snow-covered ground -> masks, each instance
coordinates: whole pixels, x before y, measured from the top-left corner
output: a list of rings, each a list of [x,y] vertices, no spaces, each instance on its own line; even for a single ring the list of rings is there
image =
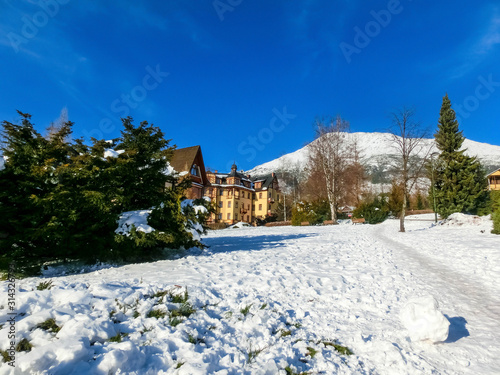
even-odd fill
[[[379,225],[344,225],[317,227],[241,228],[210,232],[203,241],[211,247],[178,259],[106,268],[83,274],[45,278],[30,278],[19,281],[16,299],[18,340],[25,337],[33,346],[31,352],[16,352],[16,372],[3,362],[0,373],[91,374],[133,373],[143,374],[278,374],[307,372],[313,374],[498,374],[500,370],[500,237],[490,234],[492,221],[458,218],[435,226],[427,215],[407,219],[407,233],[398,233],[398,222],[391,220]],[[443,342],[412,341],[400,318],[407,301],[432,295],[450,324],[448,338]],[[8,350],[7,282],[1,282],[0,349]],[[37,291],[40,281],[52,280],[53,287]],[[38,326],[52,318],[57,326]],[[346,347],[355,354],[346,355],[342,347]]]

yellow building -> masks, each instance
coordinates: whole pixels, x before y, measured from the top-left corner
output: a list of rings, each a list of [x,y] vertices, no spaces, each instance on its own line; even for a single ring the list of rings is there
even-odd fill
[[[491,173],[487,176],[489,184],[489,189],[492,190],[500,190],[500,169],[497,169],[497,170]]]
[[[210,184],[205,189],[205,196],[210,197],[216,206],[217,212],[210,218],[209,222],[214,223],[225,223],[230,225],[238,222],[255,223],[257,219],[263,219],[268,215],[275,213],[277,208],[280,197],[278,182],[275,174],[258,178],[252,178],[248,175],[237,172],[237,166],[233,164],[230,173],[207,172],[207,178]]]

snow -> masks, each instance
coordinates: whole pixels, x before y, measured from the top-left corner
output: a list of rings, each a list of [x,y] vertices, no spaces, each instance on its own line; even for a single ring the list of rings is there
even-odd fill
[[[227,228],[232,229],[237,229],[247,227],[251,227],[253,226],[245,222],[239,222],[237,223],[232,225]]]
[[[108,157],[112,158],[116,158],[122,153],[126,151],[124,150],[114,150],[109,148],[104,150],[104,158],[108,158]]]
[[[500,286],[497,281],[500,273],[500,237],[490,233],[491,221],[484,219],[489,229],[465,219],[463,225],[434,225],[431,214],[406,219],[407,233],[400,233],[398,220],[390,220],[378,225],[351,226],[264,227],[211,231],[202,239],[209,247],[202,251],[193,249],[181,258],[148,263],[109,267],[81,274],[52,277],[53,288],[40,291],[36,289],[43,277],[26,278],[16,282],[17,339],[27,338],[33,345],[31,352],[16,353],[16,371],[0,361],[0,374],[34,373],[47,374],[99,374],[116,373],[155,374],[285,374],[285,367],[317,374],[497,374],[500,367]],[[400,319],[407,305],[435,307],[434,299],[439,302],[439,310],[450,324],[446,340],[434,345],[413,338]],[[174,326],[168,316],[182,305],[162,295],[166,292],[181,296],[187,288],[189,302],[196,311]],[[7,350],[8,312],[5,298],[0,303],[0,349]],[[61,330],[53,333],[36,326],[52,317]],[[340,355],[333,344],[349,347],[354,355]],[[166,312],[166,317],[147,317],[152,308]],[[415,296],[432,296],[433,301],[419,302]],[[1,282],[0,293],[6,295],[9,283]],[[433,310],[422,315],[428,318]]]
[[[167,165],[166,167],[162,172],[164,175],[169,176],[175,176],[177,173],[173,167],[167,161]]]
[[[435,298],[431,296],[422,296],[420,297],[412,298],[403,308],[401,312],[401,320],[403,324],[409,332],[411,339],[415,341],[428,341],[435,343],[444,341],[448,338],[450,322],[446,318],[438,309],[439,305]]]
[[[2,155],[1,154],[0,161],[0,171],[4,169],[5,169],[5,157]]]
[[[134,211],[122,212],[118,221],[118,227],[115,231],[115,233],[129,236],[133,225],[137,229],[135,230],[140,231],[147,233],[151,233],[155,230],[147,223],[148,217],[151,214],[152,210],[138,210]]]
[[[354,133],[346,133],[347,137],[352,140],[356,139],[361,158],[362,165],[374,167],[393,163],[397,153],[394,149],[390,134],[375,132],[370,133],[362,132],[356,132]],[[296,169],[303,171],[307,163],[311,145],[314,141],[304,147],[294,152],[282,156],[276,159],[255,167],[247,173],[253,176],[265,175],[285,169],[290,171]],[[477,156],[485,166],[498,166],[500,158],[500,146],[483,143],[465,139],[461,149],[466,149],[466,154],[472,156]],[[438,151],[435,145],[434,139],[423,139],[423,153],[418,156],[423,157],[425,153],[429,149],[433,152]]]
[[[194,205],[192,199],[186,199],[181,202],[181,208],[183,209],[189,206],[193,207],[194,210],[196,214],[201,213],[205,213],[207,212],[207,208],[205,206],[199,205]]]

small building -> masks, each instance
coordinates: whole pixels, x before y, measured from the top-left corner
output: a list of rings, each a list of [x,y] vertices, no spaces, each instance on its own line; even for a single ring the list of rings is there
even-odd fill
[[[500,169],[498,169],[488,175],[487,175],[489,187],[490,190],[500,190]]]
[[[179,175],[182,178],[190,178],[192,185],[186,192],[186,197],[189,199],[198,199],[203,197],[205,192],[205,188],[209,185],[200,145],[184,148],[176,149],[170,162],[170,164]]]

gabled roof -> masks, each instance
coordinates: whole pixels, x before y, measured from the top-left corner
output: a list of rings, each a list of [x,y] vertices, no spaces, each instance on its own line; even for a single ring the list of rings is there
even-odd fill
[[[486,176],[488,177],[494,174],[495,173],[500,171],[500,168],[498,169],[494,171],[493,171]]]
[[[202,179],[203,183],[207,183],[206,174],[204,163],[201,151],[201,147],[198,145],[175,150],[172,158],[170,164],[174,169],[177,173],[186,172],[190,173],[192,165],[195,164],[196,159],[199,155],[199,160],[200,160],[197,164],[200,169]]]
[[[262,189],[266,189],[270,187],[276,177],[276,175],[274,174],[270,174],[266,175],[253,178],[252,179],[253,182],[262,181]]]
[[[178,173],[186,171],[189,172],[193,164],[197,154],[200,149],[200,146],[193,146],[180,149],[176,149],[170,162],[170,164]]]

